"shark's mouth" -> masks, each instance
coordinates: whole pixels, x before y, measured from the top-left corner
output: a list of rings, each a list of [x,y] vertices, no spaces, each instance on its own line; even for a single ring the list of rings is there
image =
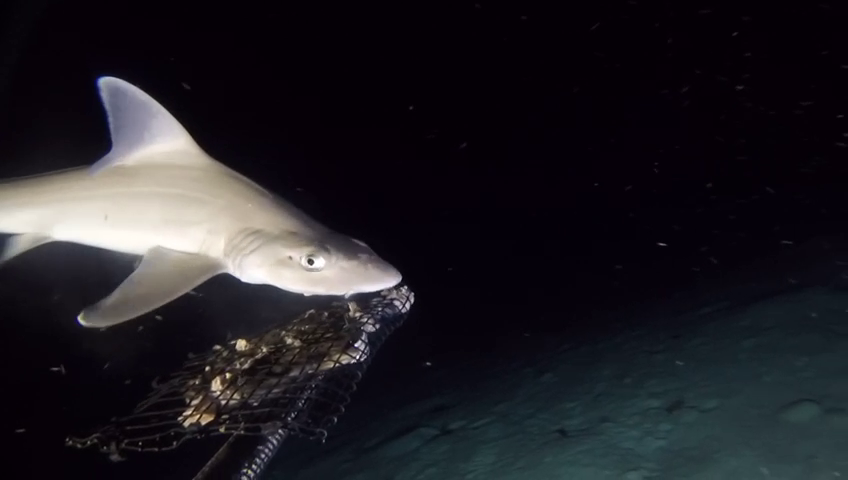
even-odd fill
[[[254,337],[237,339],[187,361],[180,370],[156,387],[131,415],[119,419],[93,435],[83,438],[68,438],[67,445],[81,448],[95,445],[117,460],[126,451],[158,451],[174,449],[187,439],[224,434],[236,437],[261,434],[269,441],[291,433],[321,440],[326,436],[326,429],[334,423],[375,352],[393,330],[402,323],[414,300],[414,295],[406,285],[399,286],[367,296],[358,301],[348,300],[334,303],[325,309],[313,309],[273,327]],[[256,473],[260,466],[254,456],[248,469]]]

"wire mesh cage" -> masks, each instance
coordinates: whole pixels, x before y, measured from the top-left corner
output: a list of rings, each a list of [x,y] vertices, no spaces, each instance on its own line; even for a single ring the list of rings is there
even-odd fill
[[[223,345],[217,345],[205,354],[190,357],[182,368],[154,387],[153,391],[128,416],[117,419],[92,435],[83,438],[68,437],[66,445],[79,448],[94,446],[116,458],[124,451],[158,451],[174,449],[187,440],[212,435],[262,435],[266,440],[245,463],[244,474],[237,478],[253,478],[287,435],[292,434],[314,439],[324,439],[327,428],[335,423],[375,352],[394,329],[402,323],[414,300],[414,296],[407,286],[401,285],[358,301],[348,299],[333,303],[327,308],[310,310],[294,318],[274,326],[251,338],[240,338]]]

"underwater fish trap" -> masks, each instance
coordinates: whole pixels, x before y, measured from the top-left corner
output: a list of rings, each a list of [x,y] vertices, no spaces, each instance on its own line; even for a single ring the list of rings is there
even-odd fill
[[[394,329],[402,323],[414,300],[414,295],[404,284],[358,301],[346,299],[321,309],[313,309],[250,338],[240,338],[189,359],[181,369],[162,382],[126,417],[119,418],[93,435],[83,438],[67,438],[66,445],[80,448],[95,446],[116,459],[129,450],[138,452],[172,450],[187,440],[216,435],[230,435],[228,442],[238,437],[259,436],[260,440],[235,477],[241,479],[257,478],[284,438],[289,434],[324,440],[326,429],[335,423],[376,351]],[[210,470],[215,462],[214,457],[207,465]],[[195,479],[204,478],[202,471]]]

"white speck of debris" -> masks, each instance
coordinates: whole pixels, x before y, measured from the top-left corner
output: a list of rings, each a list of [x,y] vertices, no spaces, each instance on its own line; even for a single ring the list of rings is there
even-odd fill
[[[744,89],[746,87],[743,85],[739,85],[735,86],[735,88],[737,91],[740,91]]]
[[[771,188],[767,186],[765,188],[767,192],[772,193],[770,194],[775,194],[775,191]]]
[[[666,243],[660,242],[655,243],[659,246],[664,247],[669,246]]]
[[[462,142],[459,147],[459,149],[463,149],[467,147],[467,142]]]
[[[60,372],[63,376],[66,372],[64,365],[60,364],[60,366],[56,367],[52,367],[51,366],[50,371],[56,372]]]
[[[183,82],[181,82],[182,87],[187,90],[191,90],[191,88],[187,83]]]
[[[590,29],[590,31],[594,31],[595,29],[599,27],[600,23],[599,21],[598,23],[594,24]]]
[[[155,315],[154,316],[155,319],[160,321],[163,320],[163,317],[160,315],[157,314]]]
[[[780,244],[789,245],[794,245],[794,242],[787,240],[782,240],[781,239]]]
[[[110,362],[107,362],[103,367],[104,371],[110,364]]]
[[[626,187],[625,187],[624,191],[628,191],[632,189],[633,187],[634,186],[630,185]]]
[[[414,111],[414,105],[409,105],[408,110],[412,111],[413,109]]]
[[[16,428],[15,433],[22,433],[26,432],[26,429],[22,428],[18,429],[17,430]]]
[[[738,32],[734,32],[730,35],[734,37],[737,36],[739,32],[737,31]]]

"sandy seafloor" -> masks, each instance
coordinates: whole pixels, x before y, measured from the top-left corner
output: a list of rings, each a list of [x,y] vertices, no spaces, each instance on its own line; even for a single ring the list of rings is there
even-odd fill
[[[848,290],[844,274],[845,246],[822,239],[780,257],[764,259],[726,277],[708,282],[691,291],[602,314],[608,326],[603,334],[570,340],[563,335],[541,339],[523,338],[524,345],[497,362],[489,356],[423,374],[414,388],[384,388],[381,397],[362,391],[324,443],[291,440],[284,445],[268,477],[276,480],[549,479],[590,480],[763,480],[821,480],[848,477]]]

